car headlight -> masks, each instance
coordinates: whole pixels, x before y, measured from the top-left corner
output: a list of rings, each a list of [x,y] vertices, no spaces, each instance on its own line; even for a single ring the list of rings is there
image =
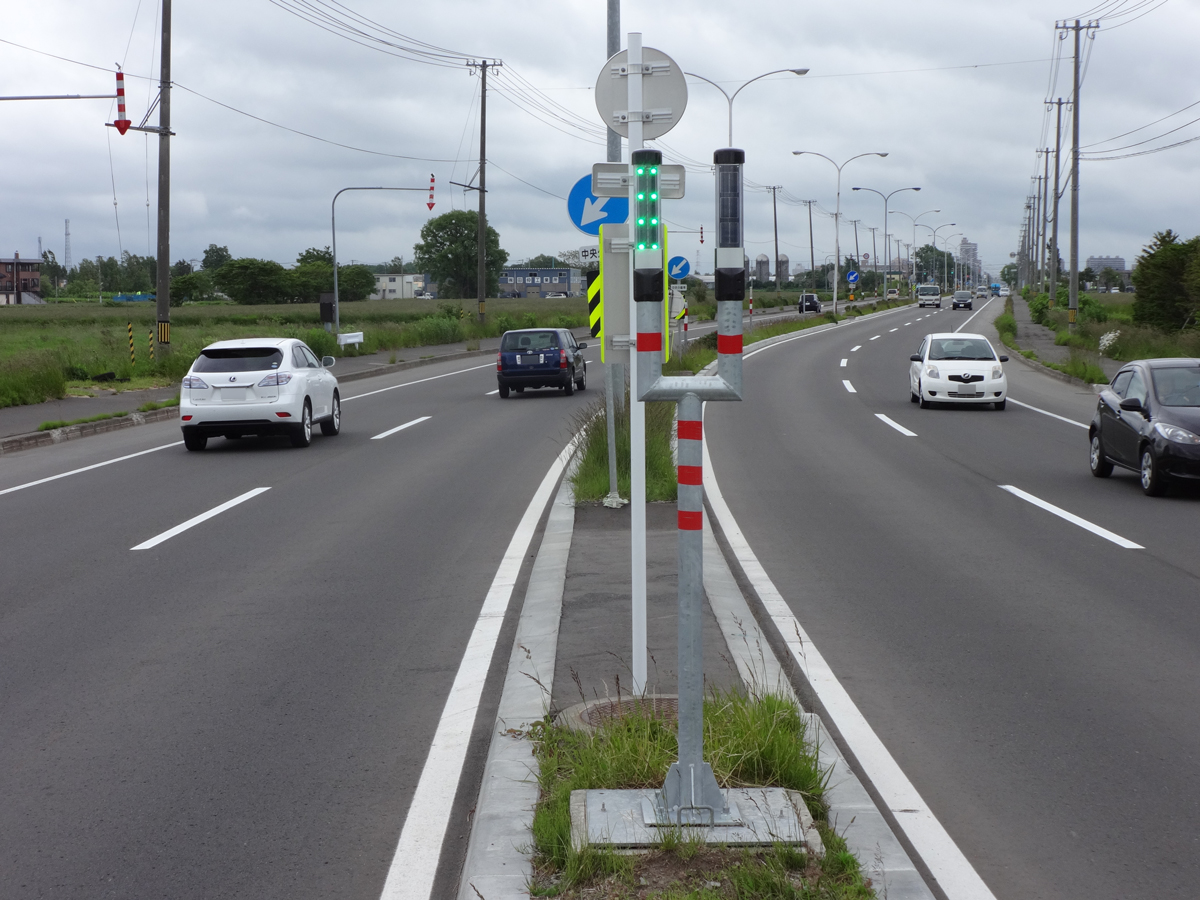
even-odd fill
[[[999,380],[1003,375],[1003,371],[1001,366],[998,365],[993,367],[991,372],[991,376],[993,380]]]
[[[194,389],[206,389],[209,387],[205,381],[197,376],[189,375],[184,377],[181,383],[181,388]]]
[[[937,379],[941,378],[937,365],[927,364],[925,373],[927,377]]]
[[[1200,444],[1200,437],[1190,431],[1178,426],[1159,422],[1155,423],[1152,430],[1162,437],[1170,441],[1183,444]]]

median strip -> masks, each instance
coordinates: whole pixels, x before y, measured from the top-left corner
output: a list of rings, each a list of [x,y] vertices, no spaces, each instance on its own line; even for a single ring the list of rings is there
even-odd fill
[[[1116,544],[1126,549],[1146,549],[1142,546],[1084,519],[1011,485],[998,485],[1001,489],[1061,518]]]
[[[909,430],[885,415],[877,413],[876,417],[886,424],[908,437],[917,437],[916,433]]]
[[[430,416],[422,416],[374,436],[370,439],[375,440],[382,439],[413,426],[421,423],[431,418]]]
[[[269,487],[260,487],[247,492],[184,522],[146,541],[131,548],[131,550],[140,550],[149,549],[211,518],[269,490]]]

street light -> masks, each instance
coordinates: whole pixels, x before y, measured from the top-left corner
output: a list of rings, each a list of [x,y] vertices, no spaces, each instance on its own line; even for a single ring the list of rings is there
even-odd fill
[[[943,260],[944,282],[945,290],[949,291],[948,272],[948,262],[944,255]],[[944,238],[945,253],[951,256],[955,256],[948,248],[950,239],[957,236],[962,236],[963,233],[955,233]],[[957,275],[957,257],[955,257],[956,267],[956,277]],[[935,237],[935,250],[936,248],[936,235]]]
[[[837,314],[837,299],[838,283],[840,276],[840,184],[842,168],[850,162],[856,159],[867,156],[877,156],[883,158],[887,156],[888,152],[868,152],[859,154],[850,158],[839,164],[829,157],[821,153],[813,151],[793,151],[793,155],[814,155],[822,158],[834,165],[837,170],[837,205],[835,213],[835,262],[833,298],[835,319]]]
[[[937,231],[944,227],[951,227],[957,224],[954,222],[941,224],[935,228],[924,223],[920,223],[921,227],[925,227],[931,229],[933,244],[936,252]]]
[[[890,257],[888,234],[888,204],[890,197],[897,193],[910,190],[913,191],[920,191],[921,187],[910,187],[897,189],[887,194],[871,188],[859,187],[855,187],[851,190],[856,191],[864,190],[875,193],[883,198],[884,202],[884,245],[886,254]],[[884,277],[885,299],[886,297],[887,270],[890,260],[885,259],[884,273]]]
[[[771,75],[789,72],[799,76],[805,75],[809,70],[808,68],[786,68],[771,71],[755,77],[744,83],[731,95],[727,92],[717,82],[695,73],[688,72],[684,74],[697,78],[714,86],[726,97],[728,105],[728,146],[733,147],[732,122],[733,102],[736,97],[745,87],[754,82]]]
[[[913,225],[912,247],[916,246],[915,230],[918,220],[925,215],[942,212],[940,209],[932,209],[919,214],[915,217],[902,211],[896,210],[890,211],[890,214],[900,214],[909,218]],[[915,267],[910,269],[910,284],[915,282]]]

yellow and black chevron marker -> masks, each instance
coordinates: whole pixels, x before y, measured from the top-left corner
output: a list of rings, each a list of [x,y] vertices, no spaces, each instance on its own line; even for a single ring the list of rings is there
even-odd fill
[[[128,323],[128,336],[130,353],[131,365],[136,365],[135,357],[135,353],[133,331],[132,323]]]
[[[154,337],[154,333],[152,330],[148,332],[148,337],[149,357],[152,364],[155,360]]]
[[[587,273],[587,291],[590,329],[592,337],[603,341],[603,281],[600,271],[592,270]]]

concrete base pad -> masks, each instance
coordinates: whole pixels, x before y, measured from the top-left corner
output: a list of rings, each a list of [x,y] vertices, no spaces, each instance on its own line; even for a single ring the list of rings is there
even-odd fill
[[[824,853],[823,845],[801,795],[797,792],[780,788],[732,788],[725,792],[731,810],[736,809],[740,824],[724,826],[683,826],[686,838],[701,836],[708,843],[745,847],[765,846],[780,842],[803,845],[809,853],[820,856]],[[648,850],[663,843],[663,827],[647,823],[646,809],[654,807],[657,790],[579,790],[571,793],[571,845],[579,850],[588,845],[599,845],[632,850]]]

